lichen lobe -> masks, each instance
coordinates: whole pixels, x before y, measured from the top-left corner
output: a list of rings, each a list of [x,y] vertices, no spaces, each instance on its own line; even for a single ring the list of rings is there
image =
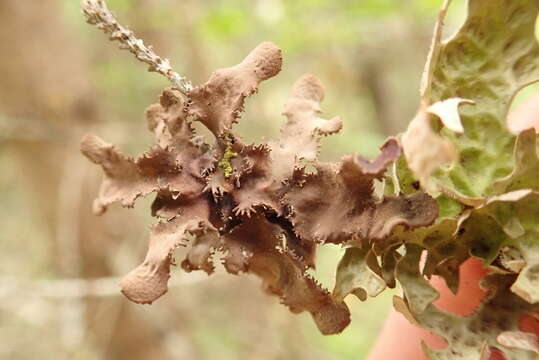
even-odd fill
[[[343,126],[340,118],[321,118],[321,104],[325,91],[320,80],[309,74],[302,76],[294,85],[283,113],[286,118],[279,139],[260,144],[244,144],[232,127],[240,118],[247,97],[257,91],[260,82],[276,75],[282,66],[281,50],[271,43],[263,43],[250,53],[240,64],[214,72],[206,83],[193,89],[185,98],[176,90],[164,89],[158,104],[151,105],[146,112],[148,128],[154,135],[156,144],[138,158],[125,157],[111,145],[92,135],[83,138],[81,150],[92,162],[101,165],[105,174],[97,202],[101,213],[114,201],[131,208],[138,197],[157,193],[150,210],[159,222],[151,228],[147,254],[143,262],[121,280],[120,287],[125,296],[136,303],[152,303],[167,292],[171,269],[175,265],[174,249],[185,246],[188,252],[179,264],[187,272],[200,270],[212,275],[218,260],[230,274],[250,273],[259,277],[266,292],[277,297],[293,312],[309,312],[322,334],[340,333],[350,323],[350,314],[342,296],[336,296],[324,288],[307,271],[315,267],[317,247],[329,243],[352,246],[362,239],[371,243],[387,238],[396,228],[408,230],[430,225],[438,214],[437,203],[424,193],[401,196],[376,196],[374,190],[374,181],[383,181],[386,172],[402,153],[398,139],[391,138],[381,147],[380,155],[371,161],[356,155],[346,156],[336,163],[319,162],[318,157],[321,137],[338,133]],[[195,134],[192,124],[198,120],[215,135],[215,144],[210,144]],[[314,173],[308,172],[307,167],[316,169]]]

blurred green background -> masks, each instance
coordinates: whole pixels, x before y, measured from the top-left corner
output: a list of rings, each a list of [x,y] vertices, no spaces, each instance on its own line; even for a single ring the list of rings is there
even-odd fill
[[[196,360],[261,359],[365,359],[389,309],[392,291],[363,303],[354,298],[346,299],[352,311],[352,325],[339,336],[321,337],[308,314],[293,315],[274,298],[263,294],[258,280],[248,276],[186,274],[174,269],[171,291],[151,306],[133,305],[120,294],[115,281],[137,265],[145,255],[151,198],[140,201],[135,211],[113,207],[102,218],[91,214],[91,204],[100,183],[101,171],[79,153],[79,139],[89,131],[119,146],[126,154],[137,155],[154,141],[146,128],[144,109],[159,98],[160,90],[168,85],[164,78],[145,71],[145,66],[105,38],[98,30],[84,23],[77,0],[48,0],[36,1],[0,0],[0,359],[191,359]],[[259,94],[249,99],[237,132],[250,142],[277,137],[282,120],[281,112],[294,80],[307,72],[317,75],[325,85],[324,117],[341,116],[344,122],[343,132],[324,139],[321,158],[333,161],[350,152],[373,157],[386,136],[403,131],[417,108],[419,82],[440,0],[108,0],[109,5],[121,22],[172,62],[174,68],[197,84],[204,82],[215,69],[236,64],[259,43],[268,39],[283,48],[284,68],[278,76],[262,84]],[[333,245],[320,250],[316,277],[331,290],[336,266],[343,250]],[[464,10],[464,0],[456,0],[449,15],[448,33],[458,25]]]

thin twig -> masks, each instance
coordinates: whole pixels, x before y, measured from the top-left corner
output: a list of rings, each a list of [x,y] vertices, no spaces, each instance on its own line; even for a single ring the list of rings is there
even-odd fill
[[[111,41],[119,41],[121,49],[126,49],[133,53],[137,59],[149,65],[149,71],[159,73],[165,76],[171,82],[173,87],[177,89],[186,96],[193,88],[191,82],[173,70],[168,59],[159,57],[153,50],[152,46],[146,46],[142,40],[137,38],[134,33],[120,24],[108,8],[104,0],[82,0],[81,5],[82,11],[85,16],[88,23],[94,25],[108,35]]]
[[[20,296],[26,299],[34,297],[54,299],[119,296],[121,293],[118,286],[120,278],[112,277],[108,277],[89,279],[74,278],[60,279],[32,279],[22,279],[15,277],[2,276],[0,279],[0,299],[12,298]],[[170,282],[169,288],[181,287],[205,281],[209,277],[205,274],[201,273],[191,273],[177,277]]]

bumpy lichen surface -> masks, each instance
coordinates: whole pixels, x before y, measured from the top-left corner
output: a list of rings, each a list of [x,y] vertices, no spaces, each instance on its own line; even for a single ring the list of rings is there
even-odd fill
[[[535,130],[531,129],[514,136],[507,128],[507,114],[514,97],[521,88],[539,80],[539,48],[535,35],[535,25],[539,10],[539,0],[469,0],[467,19],[457,33],[445,41],[440,40],[445,9],[442,9],[425,71],[421,89],[422,101],[419,112],[402,138],[405,158],[400,159],[393,177],[404,193],[413,193],[414,189],[408,185],[419,179],[423,188],[438,199],[441,215],[432,226],[409,232],[397,231],[373,247],[381,254],[392,251],[391,244],[405,243],[406,255],[397,261],[396,276],[405,291],[398,308],[419,325],[441,335],[448,343],[448,348],[441,350],[426,349],[431,359],[486,359],[492,347],[502,351],[506,359],[538,359],[539,350],[534,335],[520,332],[519,321],[523,315],[536,313],[539,300],[539,239],[537,230],[539,221],[539,173]],[[470,256],[481,258],[491,271],[482,284],[488,291],[487,299],[470,317],[461,317],[446,313],[431,304],[439,295],[423,278],[434,274],[442,276],[453,291],[458,289],[458,266]],[[437,145],[440,156],[420,153],[416,140],[418,135]],[[419,252],[427,250],[426,264],[421,275],[419,271]]]
[[[310,311],[322,334],[340,333],[351,321],[344,299],[351,293],[364,300],[400,283],[404,295],[395,298],[395,307],[412,322],[444,337],[449,346],[441,350],[424,349],[431,359],[485,359],[494,347],[510,359],[538,359],[539,351],[535,337],[518,329],[521,316],[538,313],[539,303],[539,166],[535,130],[527,130],[515,136],[506,127],[507,112],[516,93],[524,86],[539,80],[539,47],[534,35],[539,0],[468,0],[468,16],[458,33],[442,42],[443,20],[449,1],[445,3],[438,20],[421,87],[421,104],[406,133],[386,141],[376,159],[369,161],[353,154],[331,164],[317,160],[320,137],[336,133],[343,127],[339,118],[326,120],[319,116],[324,93],[320,81],[308,74],[295,83],[283,114],[287,117],[278,140],[260,144],[244,144],[232,128],[241,115],[246,97],[257,91],[258,84],[281,71],[281,51],[271,43],[260,44],[241,64],[214,72],[205,84],[195,88],[184,97],[176,90],[164,89],[159,102],[147,108],[148,127],[154,132],[157,144],[135,160],[123,156],[113,146],[94,136],[86,136],[81,145],[84,155],[104,168],[105,176],[94,210],[102,214],[113,201],[132,208],[137,197],[157,192],[151,213],[160,220],[151,230],[148,253],[144,261],[121,281],[122,293],[137,303],[151,303],[165,293],[176,246],[191,246],[181,266],[185,271],[202,270],[210,274],[214,268],[214,255],[218,250],[225,268],[231,274],[251,273],[260,277],[267,292],[276,295],[294,312]],[[452,292],[459,288],[459,266],[471,256],[482,259],[492,272],[482,282],[489,294],[474,314],[466,317],[446,313],[432,304],[440,295],[427,281],[433,274],[443,277]],[[348,248],[337,269],[335,289],[331,294],[306,273],[315,263],[316,248],[330,242]],[[216,136],[214,145],[195,135],[191,124],[198,120]],[[374,180],[385,182],[385,195],[380,198],[373,193]],[[427,254],[421,267],[422,252]]]

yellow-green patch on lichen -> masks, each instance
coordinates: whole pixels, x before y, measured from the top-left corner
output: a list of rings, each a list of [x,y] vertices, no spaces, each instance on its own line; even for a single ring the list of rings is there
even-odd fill
[[[238,153],[237,153],[232,150],[232,146],[229,142],[226,146],[225,151],[221,159],[219,160],[218,165],[223,171],[224,173],[224,177],[228,179],[232,174],[234,169],[231,163],[231,159],[238,156]]]

